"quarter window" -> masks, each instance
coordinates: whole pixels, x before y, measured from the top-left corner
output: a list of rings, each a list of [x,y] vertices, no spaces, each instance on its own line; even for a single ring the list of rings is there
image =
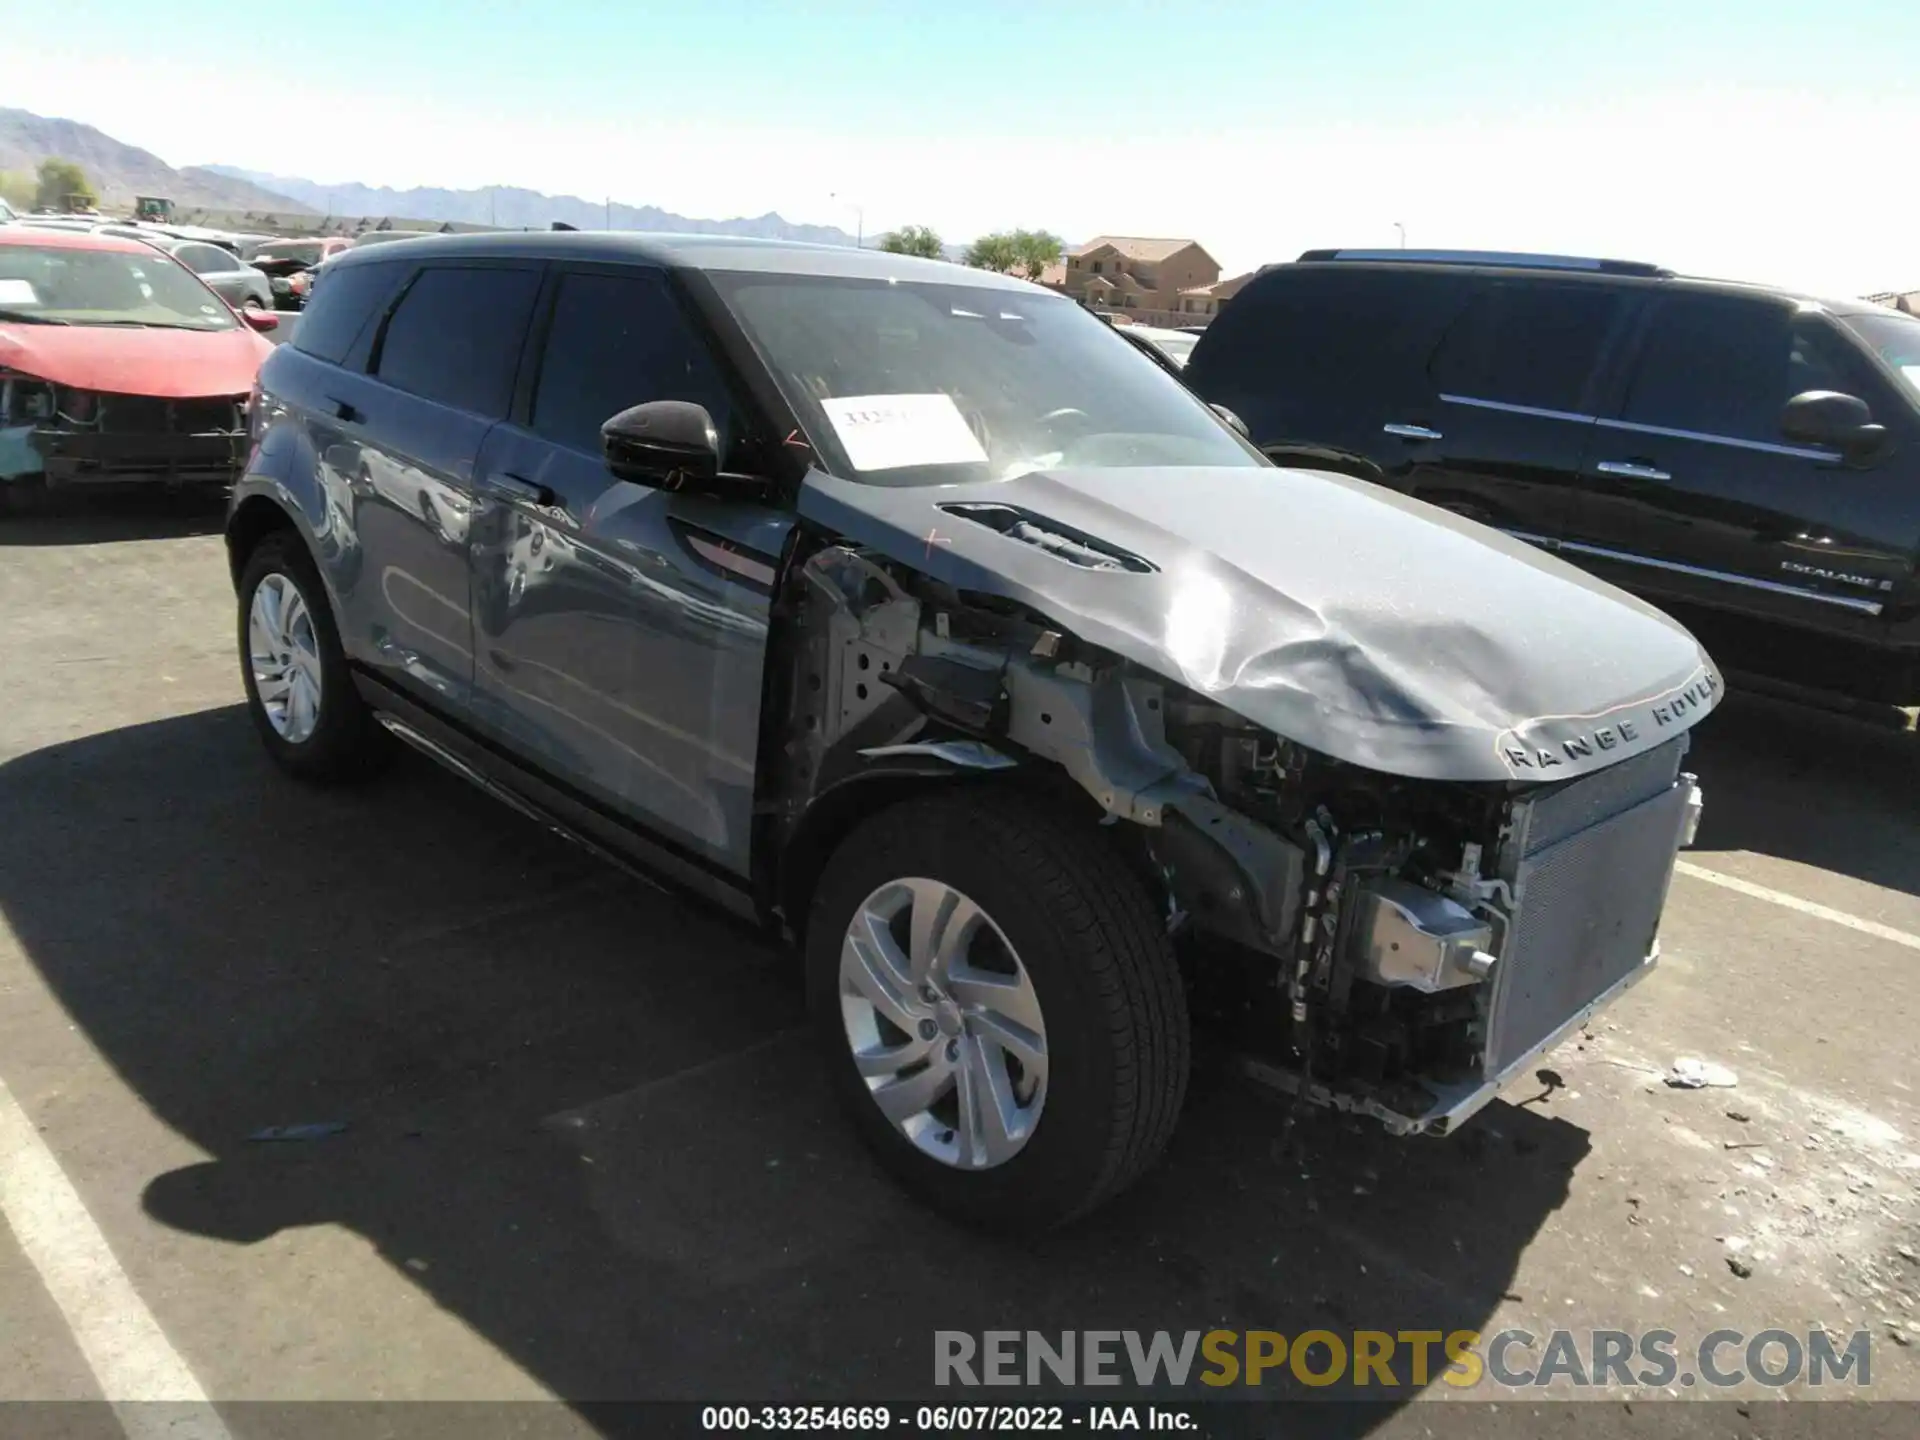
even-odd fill
[[[385,306],[405,269],[401,265],[388,263],[327,266],[323,281],[317,277],[291,345],[330,364],[342,364],[374,316]]]
[[[375,372],[384,383],[427,399],[483,417],[503,417],[509,406],[518,359],[540,277],[533,269],[436,267],[423,270],[401,299],[380,343]],[[323,296],[340,277],[331,277],[319,290]]]
[[[1579,411],[1587,383],[1621,303],[1617,293],[1600,287],[1527,284],[1493,284],[1479,291],[1449,330],[1433,359],[1431,375],[1441,393],[1563,412]]]
[[[601,452],[600,429],[607,419],[633,405],[661,399],[692,401],[706,407],[720,436],[729,436],[732,406],[710,353],[657,273],[636,271],[628,274],[570,273],[561,278],[546,342],[533,405],[532,429],[553,441],[592,455]]]

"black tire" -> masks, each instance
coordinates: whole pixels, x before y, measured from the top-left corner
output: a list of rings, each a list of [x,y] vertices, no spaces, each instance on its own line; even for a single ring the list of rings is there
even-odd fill
[[[309,552],[294,534],[282,531],[266,536],[247,557],[238,586],[238,650],[249,713],[269,754],[284,771],[300,780],[316,783],[353,783],[373,777],[391,760],[396,743],[374,717],[354,686],[323,584]],[[321,672],[319,719],[311,733],[296,743],[276,732],[258,694],[250,651],[249,616],[255,592],[264,580],[278,574],[296,588],[310,615]]]
[[[38,476],[24,476],[0,482],[0,517],[22,517],[36,514],[47,508],[49,491],[43,478]]]
[[[866,1142],[893,1176],[923,1201],[960,1222],[1002,1232],[1039,1233],[1081,1217],[1135,1182],[1161,1155],[1182,1109],[1189,1071],[1190,1037],[1185,992],[1166,930],[1145,889],[1097,828],[1070,820],[1034,797],[997,787],[971,788],[901,803],[866,820],[834,852],[815,891],[806,931],[807,989],[814,1031],[835,1089]],[[887,882],[910,876],[937,880],[965,894],[991,917],[1025,966],[1044,1015],[1049,1061],[1046,1099],[1030,1139],[1011,1159],[992,1169],[959,1169],[922,1152],[880,1111],[855,1067],[841,1013],[839,967],[842,942],[860,904]]]

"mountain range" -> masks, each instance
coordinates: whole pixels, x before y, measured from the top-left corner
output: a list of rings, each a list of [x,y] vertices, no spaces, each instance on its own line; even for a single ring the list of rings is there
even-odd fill
[[[586,229],[607,228],[789,239],[852,246],[858,237],[837,227],[791,223],[776,213],[716,220],[687,217],[655,207],[599,202],[505,186],[466,190],[425,187],[400,190],[351,182],[325,183],[216,164],[174,168],[155,155],[80,122],[0,106],[0,171],[30,176],[42,159],[55,158],[76,162],[96,188],[104,209],[129,209],[136,195],[167,196],[179,207],[254,215],[392,218],[398,221],[463,223],[544,229],[556,221]]]
[[[203,167],[208,173],[296,199],[306,208],[324,214],[544,229],[556,221],[584,229],[613,229],[679,233],[719,234],[853,246],[857,237],[837,227],[793,223],[775,213],[718,220],[687,217],[655,207],[602,202],[508,186],[464,190],[424,187],[401,190],[349,182],[325,183],[219,165]]]
[[[269,191],[245,179],[199,167],[174,168],[150,152],[114,139],[96,128],[72,120],[44,117],[25,110],[0,107],[0,171],[31,175],[43,159],[56,158],[77,162],[97,189],[103,205],[115,209],[130,208],[136,195],[169,196],[183,208],[287,214],[303,214],[307,207],[289,196]]]

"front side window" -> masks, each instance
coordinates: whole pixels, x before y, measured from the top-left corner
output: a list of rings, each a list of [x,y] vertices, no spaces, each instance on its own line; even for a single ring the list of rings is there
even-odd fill
[[[1576,412],[1621,302],[1618,293],[1596,286],[1493,284],[1479,291],[1449,329],[1433,359],[1430,373],[1440,393],[1558,412]]]
[[[237,324],[230,309],[192,274],[164,252],[143,247],[139,252],[46,245],[0,243],[0,318],[16,323],[206,330],[229,330]]]
[[[418,396],[483,417],[502,417],[508,410],[519,354],[541,275],[534,269],[433,267],[420,272],[389,319],[373,371],[385,383]]]
[[[711,356],[657,272],[634,272],[629,274],[571,273],[561,277],[539,371],[532,412],[532,428],[541,435],[584,453],[600,454],[600,428],[610,417],[636,404],[665,399],[693,401],[706,407],[721,437],[730,435],[732,407]]]
[[[1265,462],[1176,379],[1072,300],[1045,292],[979,286],[740,272],[710,276],[831,472],[882,485],[941,484],[1007,478],[1039,469],[1153,466],[1261,467]]]
[[[1780,444],[1782,411],[1789,398],[1809,390],[1854,391],[1832,341],[1811,317],[1796,317],[1785,305],[1736,296],[1686,295],[1667,298],[1652,317],[1621,417],[1631,422],[1703,435]]]

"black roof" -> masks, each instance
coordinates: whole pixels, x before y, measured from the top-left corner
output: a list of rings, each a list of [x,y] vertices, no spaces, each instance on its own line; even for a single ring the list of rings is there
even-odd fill
[[[680,269],[720,272],[752,272],[938,283],[1051,294],[1030,282],[945,261],[898,255],[876,250],[793,241],[714,235],[600,231],[529,231],[438,235],[359,247],[330,260],[329,267],[384,262],[405,257],[429,258],[629,261]]]
[[[1814,295],[1778,285],[1689,275],[1642,262],[1519,253],[1456,251],[1342,250],[1329,248],[1305,251],[1295,262],[1264,266],[1256,275],[1256,281],[1270,271],[1288,270],[1302,265],[1423,270],[1470,270],[1501,273],[1544,273],[1554,279],[1591,283],[1638,284],[1658,289],[1677,287],[1739,295],[1768,295],[1800,305],[1816,306],[1838,315],[1871,312],[1875,307],[1863,301]]]

